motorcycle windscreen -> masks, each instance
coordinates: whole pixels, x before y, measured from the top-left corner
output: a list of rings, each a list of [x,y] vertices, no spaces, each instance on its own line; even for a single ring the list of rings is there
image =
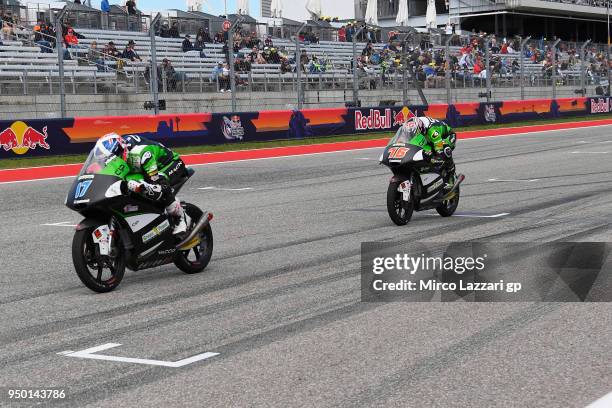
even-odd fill
[[[79,177],[85,175],[89,175],[102,174],[115,176],[119,178],[124,179],[129,172],[129,167],[123,159],[117,156],[111,156],[110,158],[103,153],[96,147],[90,152],[90,153],[79,174]]]
[[[413,122],[409,121],[402,125],[398,130],[393,138],[388,143],[387,147],[397,145],[403,145],[407,144],[411,142],[413,138],[414,138],[421,134],[416,126]]]

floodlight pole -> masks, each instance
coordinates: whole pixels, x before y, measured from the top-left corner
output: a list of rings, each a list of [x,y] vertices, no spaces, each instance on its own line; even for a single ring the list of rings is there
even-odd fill
[[[67,3],[65,7],[55,15],[54,21],[56,34],[56,48],[58,59],[59,80],[60,94],[60,103],[61,117],[66,118],[66,102],[64,74],[65,74],[64,67],[64,56],[62,32],[62,22],[64,16],[71,6]]]
[[[580,77],[581,85],[581,90],[582,96],[586,96],[586,92],[585,71],[585,64],[586,52],[586,48],[591,41],[589,38],[581,47],[581,53],[580,51],[581,63],[580,71],[581,73]]]
[[[552,58],[552,73],[551,77],[552,81],[552,99],[556,99],[557,95],[556,84],[556,70],[557,66],[556,49],[557,46],[561,40],[562,39],[557,39],[552,46],[551,54]]]
[[[303,89],[301,80],[302,80],[301,76],[302,72],[301,61],[301,53],[300,34],[302,30],[307,24],[305,21],[300,27],[296,35],[296,55],[295,59],[296,65],[296,74],[297,88],[298,110],[300,110],[303,108],[304,100]]]
[[[353,56],[353,97],[354,107],[357,108],[359,104],[359,87],[358,70],[357,72],[358,67],[357,44],[357,37],[362,33],[365,28],[365,24],[364,26],[354,33],[352,40]]]
[[[159,94],[157,72],[156,40],[155,27],[156,23],[161,19],[161,15],[162,14],[158,13],[151,23],[149,28],[149,32],[151,44],[151,49],[150,72],[149,78],[150,84],[150,88],[153,96],[154,110],[155,115],[158,115],[160,111],[159,108]]]
[[[236,89],[235,74],[234,59],[233,42],[233,38],[234,30],[242,23],[243,19],[241,16],[237,16],[236,21],[232,25],[229,30],[228,41],[228,60],[230,67],[230,87],[232,95],[231,97],[232,105],[232,113],[235,113],[237,110]]]
[[[524,59],[525,57],[524,52],[524,48],[526,44],[531,38],[531,36],[528,36],[520,42],[520,46],[519,50],[520,60],[519,59],[520,67],[520,88],[521,100],[525,100],[524,73]]]

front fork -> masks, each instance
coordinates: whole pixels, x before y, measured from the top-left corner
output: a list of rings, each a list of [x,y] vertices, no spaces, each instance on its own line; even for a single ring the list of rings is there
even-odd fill
[[[410,202],[412,198],[412,190],[415,186],[414,185],[413,177],[412,175],[407,179],[403,179],[397,176],[393,176],[389,182],[398,182],[398,190],[402,195],[402,200],[406,202]]]
[[[114,217],[112,217],[109,224],[100,226],[93,231],[92,234],[93,242],[99,246],[99,252],[101,256],[112,256],[113,241],[116,236],[117,231],[116,227],[116,223]]]

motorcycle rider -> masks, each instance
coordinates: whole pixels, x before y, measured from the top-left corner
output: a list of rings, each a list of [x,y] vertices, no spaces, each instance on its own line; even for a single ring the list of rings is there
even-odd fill
[[[173,152],[160,143],[135,135],[122,136],[112,133],[102,137],[96,144],[97,149],[104,153],[106,157],[117,156],[122,158],[130,167],[130,173],[141,173],[144,177],[143,181],[128,180],[127,187],[129,191],[142,194],[149,199],[160,202],[166,207],[166,212],[177,221],[173,231],[174,235],[185,233],[187,229],[186,215],[179,201],[175,196],[171,186],[187,176],[187,169],[179,155]]]
[[[414,117],[413,120],[420,133],[424,135],[431,146],[433,150],[425,152],[429,161],[434,165],[440,166],[444,170],[446,170],[446,174],[451,174],[455,171],[455,167],[452,155],[456,145],[456,134],[450,126],[444,122],[427,116]],[[452,184],[447,182],[445,188],[448,189],[452,188]]]

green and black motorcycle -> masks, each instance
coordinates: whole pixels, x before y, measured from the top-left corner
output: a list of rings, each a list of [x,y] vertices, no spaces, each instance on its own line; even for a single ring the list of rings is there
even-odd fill
[[[409,122],[400,128],[396,134],[389,142],[380,158],[380,163],[390,168],[393,174],[388,187],[387,196],[387,207],[390,218],[397,225],[406,225],[410,220],[414,211],[422,211],[432,209],[436,209],[441,216],[446,217],[452,216],[458,207],[460,196],[460,185],[466,178],[462,175],[456,175],[454,170],[450,172],[431,164],[426,158],[424,153],[431,152],[432,148],[424,135],[420,133],[414,124]],[[447,184],[452,186],[449,190]]]
[[[193,204],[182,203],[189,220],[187,235],[181,239],[173,235],[174,219],[168,216],[163,206],[127,190],[127,180],[142,181],[143,175],[129,173],[129,165],[119,157],[106,158],[94,148],[72,186],[66,199],[66,206],[85,217],[77,226],[72,245],[73,263],[79,278],[90,290],[102,293],[114,290],[121,282],[126,268],[136,271],[173,263],[185,273],[194,274],[205,270],[212,256],[213,248],[213,235],[210,223],[213,217],[211,213],[203,211]],[[188,176],[172,187],[177,193],[195,172],[188,168]]]

